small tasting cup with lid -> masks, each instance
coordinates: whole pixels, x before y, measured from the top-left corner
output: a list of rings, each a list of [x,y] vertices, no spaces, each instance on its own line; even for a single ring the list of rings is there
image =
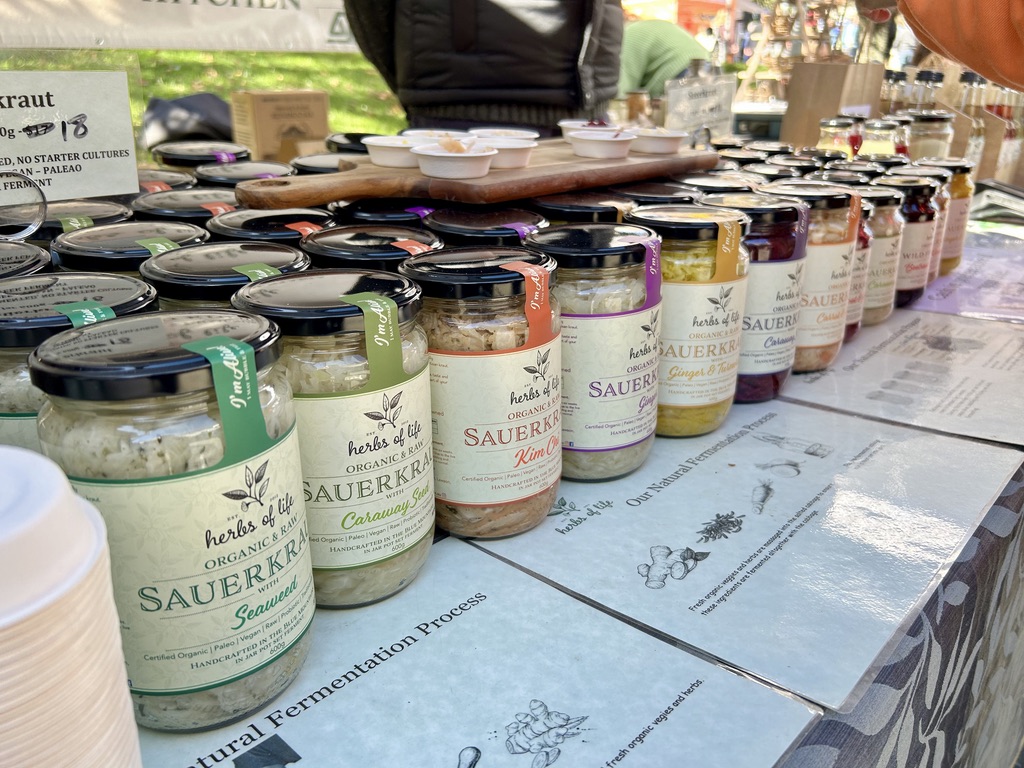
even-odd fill
[[[251,209],[242,208],[213,216],[206,223],[206,228],[216,240],[257,240],[279,242],[297,246],[303,237],[311,233],[334,225],[333,217],[326,210],[313,208]]]
[[[570,144],[575,155],[582,157],[600,159],[619,159],[624,158],[629,154],[631,146],[635,140],[637,135],[634,131],[616,130],[593,131],[589,130],[575,130],[569,132],[566,137]]]
[[[300,247],[311,258],[313,266],[322,269],[333,269],[342,268],[396,272],[400,263],[412,255],[442,248],[445,242],[439,237],[427,229],[387,225],[357,224],[329,228],[310,234],[302,240]]]
[[[150,150],[156,161],[166,167],[186,169],[191,172],[198,166],[214,163],[231,163],[251,159],[251,150],[244,145],[234,142],[199,140],[184,140],[159,143]]]
[[[110,272],[138,277],[140,264],[153,255],[177,248],[203,243],[210,239],[210,232],[190,223],[171,221],[127,221],[122,223],[90,227],[61,234],[51,242],[50,249],[55,264],[60,271]]]
[[[457,139],[443,139],[444,143],[429,144],[412,147],[411,152],[415,156],[420,172],[425,176],[444,179],[469,179],[485,177],[489,172],[493,161],[500,151],[485,143],[485,140],[473,137],[465,141]]]
[[[181,190],[168,190],[141,194],[133,200],[132,207],[136,220],[163,221],[180,221],[202,226],[213,216],[235,210],[239,207],[234,190],[230,188],[207,188],[195,187]]]
[[[411,151],[414,146],[434,144],[436,139],[429,137],[403,134],[396,136],[366,136],[361,140],[368,152],[372,164],[383,167],[406,168],[418,168],[418,159]]]
[[[200,186],[233,188],[240,182],[251,180],[287,177],[296,175],[297,171],[294,167],[287,163],[263,160],[248,160],[229,163],[217,163],[201,165],[192,170]]]
[[[549,225],[548,220],[541,214],[520,208],[498,206],[444,207],[432,211],[423,218],[423,225],[437,235],[448,245],[477,245],[481,246],[496,245],[511,246],[520,245],[526,236]]]
[[[161,310],[188,309],[229,309],[232,293],[250,282],[275,275],[306,271],[310,265],[310,258],[297,248],[286,244],[254,241],[217,241],[178,249],[150,257],[139,268],[143,279],[156,288]]]

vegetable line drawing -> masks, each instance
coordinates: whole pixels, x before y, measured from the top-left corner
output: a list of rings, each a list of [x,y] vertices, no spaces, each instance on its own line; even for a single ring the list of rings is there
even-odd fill
[[[751,496],[752,507],[754,512],[758,514],[762,514],[764,506],[774,493],[771,481],[767,480],[761,480],[753,490]]]
[[[534,754],[531,768],[543,768],[552,764],[557,760],[561,753],[561,746],[567,739],[581,735],[580,726],[588,717],[571,717],[565,713],[550,710],[543,701],[535,699],[530,701],[529,713],[516,713],[514,721],[506,726],[506,747],[510,754]]]
[[[524,366],[523,370],[532,375],[532,380],[535,381],[539,378],[546,381],[546,375],[549,369],[550,364],[548,360],[550,352],[550,348],[542,352],[538,349],[536,365]]]
[[[482,753],[480,749],[474,746],[469,746],[462,749],[459,754],[457,768],[475,768],[481,757]]]
[[[638,573],[646,579],[645,586],[651,589],[659,589],[664,588],[668,577],[678,580],[685,578],[698,564],[709,556],[710,552],[697,552],[688,547],[681,549],[673,550],[669,547],[664,545],[655,545],[650,548],[651,563],[642,563],[637,568]]]
[[[402,395],[402,391],[398,391],[393,397],[389,398],[386,392],[382,394],[382,411],[363,412],[365,416],[374,421],[378,422],[377,426],[378,430],[383,430],[386,424],[393,428],[397,428],[396,420],[401,413],[402,407],[398,404]]]
[[[800,473],[801,462],[788,459],[780,459],[764,463],[754,464],[757,468],[768,471],[777,476],[782,477],[797,477]]]
[[[744,515],[737,515],[731,511],[725,514],[716,513],[714,520],[704,523],[704,527],[698,531],[701,543],[727,538],[730,533],[739,533],[742,529]]]
[[[708,297],[707,300],[713,305],[715,310],[721,309],[723,312],[727,311],[733,287],[726,288],[724,287],[720,289],[719,297],[717,299],[713,297]]]
[[[269,479],[265,479],[269,459],[262,463],[254,473],[248,465],[245,466],[245,479],[246,489],[236,489],[221,493],[227,498],[241,502],[241,508],[244,513],[253,502],[261,506],[269,485]],[[254,488],[258,486],[254,493]]]
[[[647,337],[655,337],[658,332],[659,311],[656,310],[652,313],[650,323],[641,325],[641,329],[645,331]]]
[[[775,445],[780,448],[808,455],[824,458],[832,454],[833,446],[800,438],[789,437],[767,433],[752,435],[755,439]]]

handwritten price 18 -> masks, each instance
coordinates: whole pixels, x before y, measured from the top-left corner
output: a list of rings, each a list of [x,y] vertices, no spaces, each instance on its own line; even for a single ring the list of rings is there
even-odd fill
[[[59,124],[62,137],[65,143],[68,139],[68,129],[70,125],[73,138],[81,139],[88,135],[88,129],[86,125],[87,115],[83,113],[66,120],[61,120]],[[23,127],[20,131],[30,138],[36,138],[50,133],[56,129],[57,124],[53,122],[45,122]],[[4,129],[0,129],[0,136],[4,135]],[[9,136],[13,138],[13,133]]]

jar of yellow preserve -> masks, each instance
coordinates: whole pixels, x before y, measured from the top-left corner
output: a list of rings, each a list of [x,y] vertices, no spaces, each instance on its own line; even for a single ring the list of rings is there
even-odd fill
[[[625,221],[650,228],[662,237],[662,335],[659,350],[659,401],[656,434],[674,437],[698,435],[713,431],[723,423],[731,407],[737,387],[743,312],[745,306],[749,255],[742,241],[751,222],[748,216],[737,209],[668,205],[640,207],[628,215]]]

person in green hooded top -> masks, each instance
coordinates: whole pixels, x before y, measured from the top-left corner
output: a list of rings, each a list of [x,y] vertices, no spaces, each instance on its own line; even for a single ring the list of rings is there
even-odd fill
[[[692,60],[708,60],[708,51],[695,37],[674,23],[665,20],[645,19],[627,23],[623,33],[620,67],[619,95],[622,99],[631,91],[645,90],[655,99],[664,97],[665,81],[676,79],[687,70]]]

